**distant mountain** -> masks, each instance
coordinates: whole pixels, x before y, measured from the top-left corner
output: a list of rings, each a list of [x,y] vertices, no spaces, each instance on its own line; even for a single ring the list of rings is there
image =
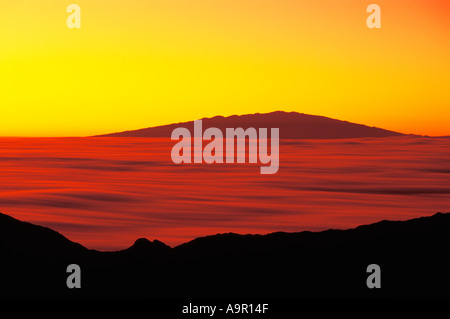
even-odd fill
[[[47,228],[20,221],[0,213],[0,273],[2,277],[0,288],[0,298],[206,298],[436,298],[450,298],[450,282],[448,250],[450,239],[450,214],[438,213],[432,216],[402,221],[383,221],[346,230],[288,233],[280,232],[263,235],[220,234],[199,238],[173,248],[157,240],[138,239],[129,249],[113,252],[102,252],[88,249],[70,241],[59,234]],[[82,289],[70,289],[66,287],[66,266],[73,263],[80,265],[82,272]],[[371,263],[381,266],[381,289],[370,289],[366,286],[367,268]]]
[[[301,113],[276,111],[271,113],[261,114],[258,113],[239,116],[235,115],[227,117],[219,116],[202,119],[203,130],[210,127],[216,127],[220,129],[224,132],[226,128],[234,128],[241,127],[245,129],[250,127],[259,128],[280,128],[280,139],[327,139],[350,138],[400,136],[404,134],[383,129],[329,118],[327,117],[311,115]],[[170,137],[173,130],[178,127],[186,127],[193,133],[193,121],[147,128],[136,130],[100,135],[98,136],[119,137]]]

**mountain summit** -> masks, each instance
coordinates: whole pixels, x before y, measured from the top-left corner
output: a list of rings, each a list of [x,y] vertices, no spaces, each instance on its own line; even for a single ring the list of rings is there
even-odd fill
[[[227,128],[234,128],[241,127],[245,129],[250,127],[259,128],[280,128],[280,139],[329,139],[350,138],[379,137],[400,136],[404,134],[379,128],[338,120],[326,117],[293,112],[276,111],[274,112],[261,114],[259,113],[243,115],[235,115],[227,117],[219,116],[202,119],[203,129],[214,127],[221,129],[223,132]],[[99,135],[105,137],[170,137],[173,130],[178,127],[184,127],[193,131],[194,121],[185,122],[128,131]]]

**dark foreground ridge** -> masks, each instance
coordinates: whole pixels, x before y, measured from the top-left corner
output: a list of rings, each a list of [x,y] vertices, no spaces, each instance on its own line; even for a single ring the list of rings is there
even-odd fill
[[[301,113],[276,111],[275,112],[260,114],[235,115],[227,117],[217,116],[210,118],[203,118],[202,121],[203,130],[210,127],[214,127],[219,128],[222,132],[226,132],[226,128],[234,128],[241,127],[245,129],[250,127],[257,128],[279,128],[280,139],[328,139],[351,138],[378,137],[401,136],[404,134],[383,129],[334,119],[322,116],[310,115]],[[173,130],[178,127],[186,127],[193,135],[194,121],[166,125],[135,130],[99,135],[105,137],[165,137],[170,138]]]
[[[399,298],[450,298],[450,259],[448,255],[448,245],[450,237],[450,214],[438,213],[432,216],[402,221],[384,221],[347,230],[329,230],[320,232],[276,233],[265,235],[240,235],[232,233],[203,237],[172,248],[157,240],[138,239],[130,248],[115,252],[102,252],[88,249],[69,240],[51,229],[20,221],[0,213],[0,298],[376,298],[380,297]],[[81,268],[81,289],[69,289],[66,285],[68,264],[78,264]],[[371,264],[378,264],[381,268],[381,289],[369,289],[366,284],[367,268]]]

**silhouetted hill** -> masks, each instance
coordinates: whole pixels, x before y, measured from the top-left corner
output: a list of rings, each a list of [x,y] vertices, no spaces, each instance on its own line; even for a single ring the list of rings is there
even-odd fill
[[[258,113],[239,116],[235,115],[227,117],[219,116],[202,119],[203,130],[209,127],[215,127],[221,129],[223,133],[228,128],[234,128],[241,127],[245,129],[250,127],[259,128],[280,128],[280,139],[324,139],[378,137],[399,136],[404,135],[400,133],[369,126],[333,119],[327,117],[311,115],[301,113],[276,111],[271,113],[261,114]],[[173,130],[178,127],[186,127],[193,135],[193,121],[147,128],[135,130],[102,135],[99,136],[120,137],[170,137]]]
[[[35,256],[39,258],[51,258],[55,256],[64,257],[68,257],[79,256],[89,251],[81,245],[73,242],[69,240],[57,232],[46,227],[38,226],[27,222],[23,222],[4,214],[0,214],[0,247],[2,253],[9,253],[22,256]]]
[[[3,276],[0,291],[1,298],[168,298],[381,298],[450,298],[448,287],[450,283],[448,249],[450,238],[450,214],[438,213],[432,216],[402,221],[383,221],[346,230],[308,231],[293,233],[278,232],[265,235],[242,235],[231,233],[202,237],[172,248],[159,241],[140,238],[129,249],[113,252],[101,252],[87,249],[68,240],[58,233],[46,228],[19,221],[6,215],[0,214],[0,239],[1,255],[0,272]],[[70,290],[66,286],[66,266],[72,263],[80,265],[82,272],[82,288]],[[382,289],[369,289],[366,285],[368,264],[377,264],[381,267]]]
[[[121,258],[124,258],[136,260],[147,260],[157,258],[163,258],[168,256],[171,252],[172,248],[157,240],[151,241],[145,238],[138,238],[132,246],[124,250],[111,253],[117,255]]]

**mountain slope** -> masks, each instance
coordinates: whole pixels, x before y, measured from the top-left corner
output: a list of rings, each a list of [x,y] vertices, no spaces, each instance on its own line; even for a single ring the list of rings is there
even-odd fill
[[[88,249],[77,243],[71,241],[57,232],[51,229],[26,222],[20,221],[10,216],[0,213],[0,247],[3,254],[10,253],[24,257],[53,258],[58,255],[58,258],[79,256],[88,252]]]
[[[276,111],[271,113],[261,114],[258,113],[239,116],[235,115],[227,117],[218,116],[211,118],[202,118],[203,130],[210,127],[216,127],[221,129],[224,133],[226,128],[234,128],[241,127],[245,129],[250,127],[259,128],[280,128],[280,139],[322,139],[345,138],[377,137],[400,136],[404,134],[378,128],[337,120],[321,116],[310,115],[301,113]],[[170,137],[173,130],[178,127],[186,127],[193,133],[193,121],[147,128],[136,130],[108,134],[99,136],[112,137]]]

